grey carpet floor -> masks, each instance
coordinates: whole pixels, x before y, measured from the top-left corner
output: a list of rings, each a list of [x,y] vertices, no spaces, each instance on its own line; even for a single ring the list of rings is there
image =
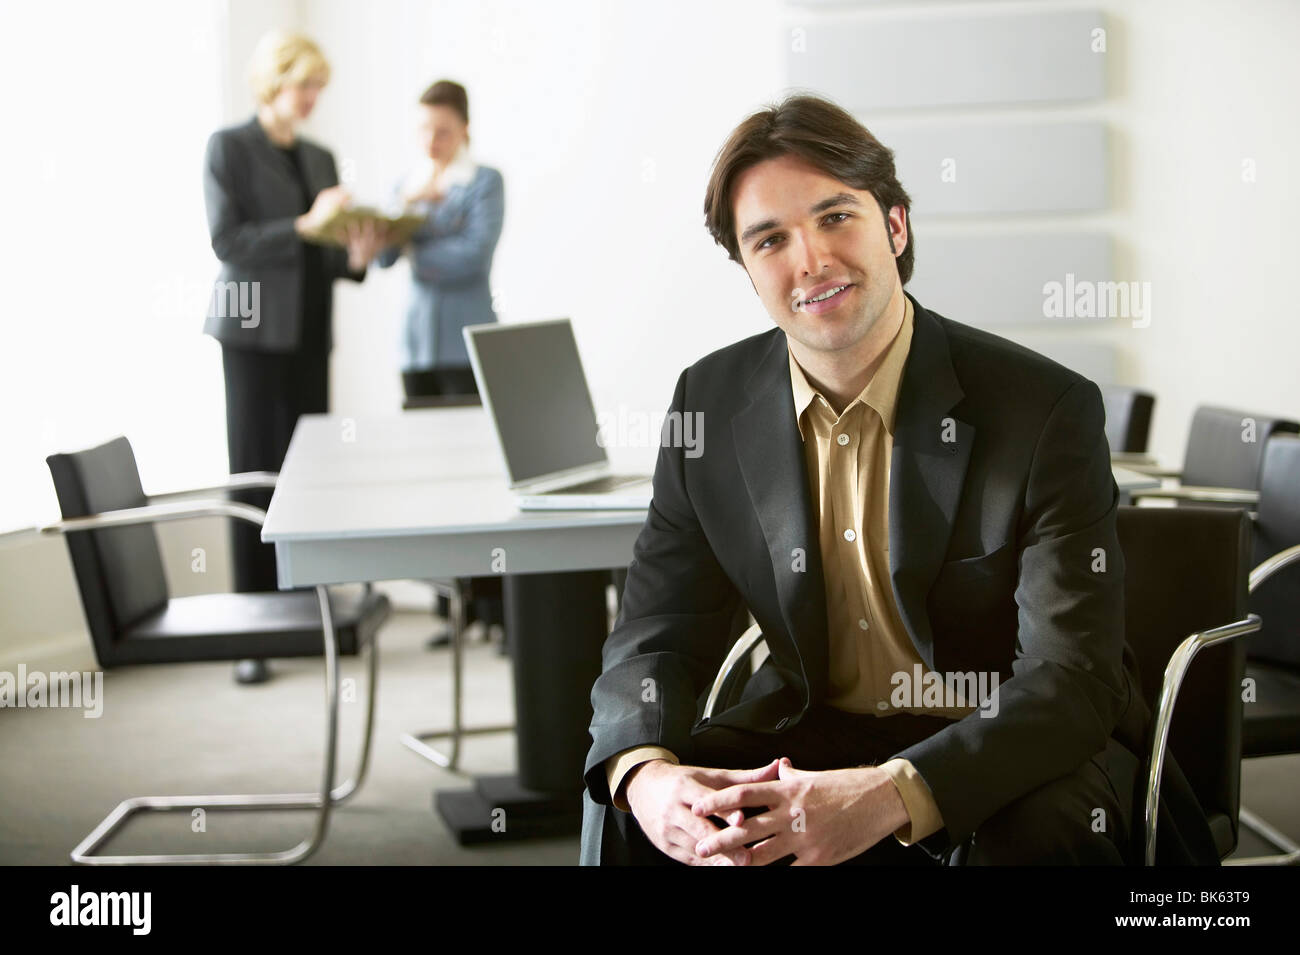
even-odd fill
[[[105,673],[103,716],[90,720],[74,709],[2,709],[0,717],[0,864],[66,864],[71,850],[122,798],[138,795],[313,791],[319,788],[325,737],[323,663],[318,659],[273,661],[274,680],[251,688],[233,683],[231,663],[126,668]],[[381,632],[379,685],[371,768],[361,791],[332,814],[325,843],[306,865],[571,865],[578,859],[578,837],[461,848],[432,808],[434,790],[470,788],[470,780],[422,760],[399,742],[400,733],[448,725],[451,651],[424,649],[423,642],[443,625],[427,614],[395,613]],[[112,852],[172,852],[275,851],[293,846],[311,831],[313,813],[277,810],[253,813],[208,812],[200,833],[187,812],[153,813],[137,817],[105,847]],[[513,686],[509,660],[482,642],[466,649],[466,723],[513,723]],[[346,658],[340,679],[354,681],[356,702],[341,704],[340,781],[352,772],[358,753],[366,690],[359,660]],[[469,738],[462,748],[462,771],[479,774],[510,773],[514,768],[514,734]],[[27,664],[29,669],[92,668],[94,659],[88,657]]]
[[[324,745],[323,672],[320,660],[275,661],[275,679],[258,687],[234,685],[228,663],[126,668],[105,674],[103,716],[88,720],[76,709],[0,709],[0,864],[67,864],[70,849],[121,799],[134,795],[307,791],[317,788]],[[434,790],[469,788],[469,780],[423,761],[397,741],[401,732],[447,725],[451,652],[426,650],[422,643],[440,625],[427,614],[395,613],[381,633],[378,705],[371,770],[361,792],[333,814],[325,843],[307,865],[576,865],[578,837],[460,847],[431,807]],[[270,811],[257,814],[209,812],[199,833],[187,813],[160,813],[137,819],[106,847],[113,852],[203,852],[276,850],[290,847],[310,832],[311,812]],[[1244,803],[1292,838],[1300,841],[1300,755],[1247,761],[1242,772]],[[478,643],[467,650],[466,720],[471,724],[513,721],[513,690],[509,662],[491,646]],[[342,678],[354,680],[356,701],[343,704],[339,778],[351,772],[359,746],[364,688],[357,659],[344,660]],[[463,751],[463,770],[469,773],[506,773],[514,770],[513,735],[469,739]],[[29,662],[29,669],[90,669],[94,664],[88,653],[80,658]],[[1244,830],[1237,855],[1265,854],[1268,846]]]

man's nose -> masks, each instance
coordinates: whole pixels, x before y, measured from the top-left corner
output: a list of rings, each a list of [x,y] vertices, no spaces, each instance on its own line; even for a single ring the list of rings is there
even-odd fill
[[[791,242],[795,245],[796,261],[803,276],[819,276],[831,263],[831,257],[827,244],[816,237],[809,237],[806,233],[799,232],[792,237]]]

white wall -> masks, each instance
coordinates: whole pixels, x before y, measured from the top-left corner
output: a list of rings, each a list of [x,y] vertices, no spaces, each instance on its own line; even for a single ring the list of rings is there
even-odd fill
[[[702,202],[709,166],[724,134],[740,117],[781,89],[779,4],[771,0],[713,3],[506,2],[359,5],[329,0],[307,4],[308,27],[335,64],[334,80],[321,99],[312,130],[354,164],[358,197],[383,196],[413,155],[414,103],[435,78],[455,78],[469,90],[472,146],[478,160],[501,169],[506,183],[506,219],[492,277],[503,321],[571,316],[598,407],[615,411],[618,405],[662,413],[681,367],[718,347],[771,326],[747,280],[703,230]],[[395,347],[408,276],[403,263],[388,273],[373,274],[362,287],[338,286],[334,399],[338,408],[394,408],[400,404]]]
[[[702,198],[710,163],[724,136],[745,114],[781,92],[785,6],[775,0],[679,0],[650,4],[578,0],[359,4],[326,0],[271,3],[231,0],[227,28],[232,55],[223,81],[228,123],[252,109],[243,87],[245,64],[258,34],[278,20],[292,21],[318,38],[335,68],[309,132],[333,149],[359,198],[382,197],[410,154],[413,103],[428,81],[455,77],[470,90],[474,152],[505,175],[508,213],[493,277],[505,321],[571,315],[599,406],[662,412],[680,368],[711,350],[771,326],[743,273],[714,245],[703,228]],[[1292,171],[1300,154],[1294,101],[1300,70],[1291,45],[1300,32],[1300,6],[1281,0],[1224,3],[1201,0],[1099,1],[1111,25],[1111,91],[1103,110],[1113,132],[1116,193],[1108,221],[1119,241],[1118,278],[1153,284],[1152,326],[1061,329],[1043,334],[1112,342],[1121,350],[1121,377],[1148,385],[1158,396],[1152,450],[1177,464],[1194,404],[1206,401],[1300,416],[1295,357],[1300,351],[1300,326],[1276,291],[1300,255],[1300,193]],[[405,291],[404,266],[338,288],[333,400],[336,411],[395,409],[400,403],[395,342]],[[77,606],[69,574],[37,574],[22,548],[0,548],[0,580],[24,565],[24,586],[0,590],[0,643],[38,639],[42,607]],[[5,262],[23,269],[33,253],[11,229]],[[33,317],[11,310],[1,317],[7,347]],[[86,289],[57,287],[59,307],[86,307]],[[221,421],[209,413],[204,420],[217,455],[225,454]],[[132,31],[131,19],[118,16],[99,38],[104,48],[115,48],[111,30]],[[932,11],[1002,6],[972,2],[926,4]],[[66,122],[78,113],[51,104],[46,122]],[[96,209],[95,179],[87,176],[83,209]],[[1242,160],[1255,160],[1257,181],[1242,182]],[[173,198],[199,209],[197,169],[193,193]],[[26,360],[56,366],[62,356],[35,353]],[[19,431],[30,426],[31,414],[10,413]],[[110,57],[99,68],[116,71],[121,62]],[[150,248],[129,250],[147,263]],[[203,221],[191,230],[206,241]],[[150,134],[165,139],[166,123]]]
[[[1294,170],[1300,154],[1300,126],[1295,119],[1300,70],[1293,43],[1300,34],[1300,6],[1283,0],[1236,3],[1162,1],[1133,4],[1113,2],[1107,5],[1126,26],[1127,76],[1123,77],[1116,123],[1122,144],[1121,242],[1130,246],[1129,278],[1153,284],[1152,327],[1127,331],[1123,341],[1135,381],[1148,384],[1158,397],[1152,435],[1158,457],[1179,463],[1194,405],[1207,402],[1300,418],[1300,378],[1296,372],[1300,330],[1284,287],[1300,256],[1300,192]],[[1257,182],[1242,182],[1243,160],[1255,160]]]
[[[321,102],[313,130],[355,165],[357,193],[380,196],[403,166],[413,101],[425,84],[443,76],[460,80],[469,89],[475,153],[504,172],[508,213],[492,282],[506,321],[565,315],[573,318],[598,406],[663,411],[679,369],[708,351],[771,326],[742,271],[728,261],[703,229],[702,199],[711,159],[732,125],[784,88],[782,48],[792,8],[773,0],[722,0],[645,4],[558,0],[543,4],[454,2],[356,5],[329,0],[302,3],[305,24],[336,62],[335,80]],[[1178,464],[1195,404],[1215,403],[1300,416],[1300,385],[1293,370],[1300,329],[1273,291],[1300,253],[1300,234],[1284,227],[1300,219],[1300,191],[1290,170],[1300,153],[1300,126],[1292,121],[1300,72],[1291,45],[1300,32],[1300,7],[1285,0],[1256,0],[1230,5],[1210,0],[1102,0],[1110,41],[1107,103],[1094,109],[1112,128],[1113,211],[1095,220],[1115,229],[1119,279],[1152,283],[1152,322],[1147,329],[1119,321],[1085,328],[1033,328],[1038,340],[1101,341],[1117,346],[1121,380],[1146,385],[1158,395],[1151,450]],[[334,397],[339,408],[392,408],[400,401],[393,353],[404,293],[405,273],[373,275],[362,288],[340,286]],[[929,12],[1040,8],[1042,3],[927,3]],[[1256,182],[1241,180],[1245,159],[1255,160]]]

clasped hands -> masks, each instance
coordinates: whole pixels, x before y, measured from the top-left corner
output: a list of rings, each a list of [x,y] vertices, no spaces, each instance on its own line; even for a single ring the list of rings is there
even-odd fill
[[[661,759],[641,763],[629,773],[625,787],[628,804],[647,838],[671,859],[690,865],[766,865],[793,854],[795,865],[834,865],[862,853],[910,820],[897,788],[886,772],[872,766],[811,772],[798,769],[784,756],[757,770],[729,770],[677,765]],[[720,818],[725,825],[719,827],[710,817]],[[746,808],[757,813],[746,818]]]

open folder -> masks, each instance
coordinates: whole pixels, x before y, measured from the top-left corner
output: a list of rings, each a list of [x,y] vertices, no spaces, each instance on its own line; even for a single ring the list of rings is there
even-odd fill
[[[368,221],[388,230],[388,245],[404,246],[424,220],[426,216],[405,213],[391,216],[371,207],[349,206],[338,210],[316,230],[304,233],[304,237],[315,243],[342,246],[346,245],[346,231],[350,225],[363,225]]]

